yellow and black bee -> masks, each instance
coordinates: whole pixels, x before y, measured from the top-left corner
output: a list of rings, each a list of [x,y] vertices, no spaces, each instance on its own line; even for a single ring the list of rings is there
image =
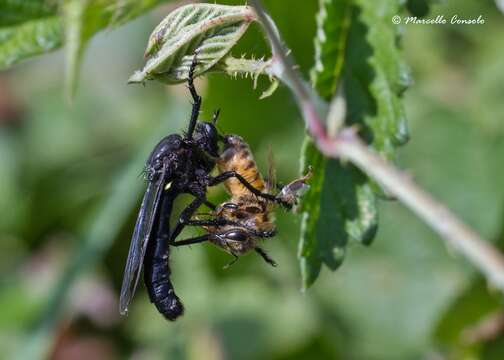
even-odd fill
[[[276,204],[281,204],[287,207],[291,207],[297,199],[301,190],[305,188],[309,175],[296,180],[285,186],[277,195],[272,194],[276,191],[273,173],[271,170],[268,181],[264,180],[258,168],[248,144],[240,137],[236,135],[226,135],[224,139],[225,148],[217,161],[217,165],[221,174],[237,173],[240,177],[230,177],[224,183],[225,187],[231,198],[217,206],[208,219],[204,220],[200,217],[191,220],[189,224],[201,226],[208,232],[204,235],[193,239],[177,241],[174,245],[200,242],[207,240],[234,256],[236,258],[228,266],[235,262],[238,257],[254,250],[269,264],[276,267],[276,264],[259,245],[261,240],[275,236],[276,232],[272,212]],[[275,202],[263,196],[256,196],[257,191],[263,194],[271,194]]]
[[[236,261],[237,256],[243,255],[253,249],[261,255],[271,265],[276,266],[275,262],[258,246],[259,240],[272,237],[277,233],[273,222],[272,213],[275,203],[264,198],[260,198],[253,194],[239,181],[234,178],[230,178],[224,182],[226,189],[231,196],[229,200],[219,205],[213,215],[218,219],[224,219],[229,221],[227,225],[204,227],[211,235],[209,241],[233,255]],[[275,190],[272,178],[267,183],[263,178],[254,159],[249,146],[242,138],[236,135],[229,135],[224,138],[225,148],[218,160],[217,165],[221,173],[232,171],[241,175],[248,183],[261,192],[270,194]]]

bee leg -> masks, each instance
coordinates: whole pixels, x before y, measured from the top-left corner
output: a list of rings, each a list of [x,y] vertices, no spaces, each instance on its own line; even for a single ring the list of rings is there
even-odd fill
[[[192,226],[207,226],[216,227],[228,225],[236,225],[236,223],[223,218],[218,217],[218,218],[211,219],[205,220],[192,220],[192,219],[185,222],[185,225]]]
[[[255,250],[264,260],[265,261],[272,266],[276,268],[277,264],[262,248],[258,247],[256,247]]]
[[[197,92],[193,82],[194,78],[194,73],[197,63],[197,54],[195,53],[193,60],[190,67],[187,81],[189,90],[193,99],[193,105],[188,129],[186,137],[189,140],[191,140],[198,118],[202,101],[201,97]]]
[[[232,261],[224,266],[223,267],[224,270],[228,269],[231,266],[238,260],[238,256],[234,255],[236,254],[230,254],[235,258]]]
[[[277,233],[276,229],[272,229],[274,230],[260,231],[253,231],[253,232],[256,237],[265,238],[270,238],[276,236],[276,232]]]
[[[207,234],[200,236],[182,240],[177,241],[172,243],[171,245],[176,247],[200,243],[208,240],[209,239],[211,235],[210,234]]]
[[[228,179],[233,177],[240,181],[251,193],[257,196],[277,203],[289,209],[293,206],[290,203],[282,201],[282,200],[271,194],[261,192],[261,191],[255,188],[244,178],[238,173],[234,171],[226,171],[213,178],[210,178],[209,185],[211,186],[216,185],[227,180]]]
[[[173,231],[170,236],[170,242],[173,242],[183,229],[188,221],[189,221],[194,213],[206,200],[204,197],[198,197],[192,201],[182,212]]]

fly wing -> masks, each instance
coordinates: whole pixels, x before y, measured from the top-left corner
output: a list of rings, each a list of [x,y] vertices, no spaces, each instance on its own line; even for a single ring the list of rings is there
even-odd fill
[[[154,222],[157,215],[160,199],[165,181],[164,172],[158,181],[149,182],[143,198],[132,237],[125,269],[120,298],[119,310],[122,315],[127,314],[129,305],[133,297],[137,287],[142,269],[142,266],[147,246],[153,227]]]

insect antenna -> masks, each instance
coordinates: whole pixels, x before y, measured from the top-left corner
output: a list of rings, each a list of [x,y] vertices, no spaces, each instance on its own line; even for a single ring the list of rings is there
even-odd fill
[[[220,112],[220,109],[218,109],[214,111],[211,122],[212,122],[213,125],[216,125]]]

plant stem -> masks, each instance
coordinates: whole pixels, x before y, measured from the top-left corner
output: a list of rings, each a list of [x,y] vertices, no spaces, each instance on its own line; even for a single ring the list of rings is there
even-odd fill
[[[227,56],[217,63],[212,69],[212,71],[221,71],[226,73],[231,76],[250,76],[254,77],[260,75],[267,75],[269,76],[274,75],[271,70],[271,59],[267,60],[261,59],[257,59],[235,58],[231,56]]]
[[[411,178],[386,161],[359,139],[354,128],[345,127],[332,138],[328,136],[322,118],[317,110],[318,106],[313,100],[315,97],[297,71],[294,70],[291,61],[285,54],[279,34],[270,18],[265,13],[259,0],[250,0],[265,30],[273,50],[276,71],[276,76],[290,88],[297,102],[309,132],[321,152],[328,157],[345,159],[351,162],[368,175],[380,183],[388,192],[399,200],[451,245],[469,260],[479,271],[485,275],[488,281],[504,292],[504,257],[490,242],[486,241],[463,222],[447,208],[414,183]]]
[[[360,140],[353,131],[346,130],[346,134],[340,133],[329,156],[338,156],[349,160],[372,177],[379,181],[384,188],[404,204],[451,245],[468,259],[486,276],[489,281],[504,291],[504,259],[501,253],[490,243],[484,240],[474,231],[465,224],[446,207],[412,181],[409,176],[390,164],[377,154],[369,149],[367,145]]]

